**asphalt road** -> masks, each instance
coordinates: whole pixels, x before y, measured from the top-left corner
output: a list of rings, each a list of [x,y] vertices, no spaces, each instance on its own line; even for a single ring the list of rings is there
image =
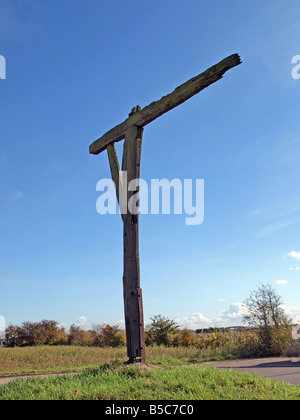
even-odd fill
[[[300,358],[271,358],[267,359],[253,359],[224,361],[203,363],[202,365],[210,365],[218,368],[231,369],[236,369],[240,371],[270,378],[275,381],[285,381],[294,385],[300,385]]]

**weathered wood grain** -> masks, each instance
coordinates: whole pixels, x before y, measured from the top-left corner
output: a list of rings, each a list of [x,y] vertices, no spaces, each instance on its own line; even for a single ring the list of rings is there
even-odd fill
[[[123,285],[126,332],[127,342],[127,351],[130,363],[137,358],[141,358],[144,363],[145,355],[144,351],[145,347],[144,338],[144,324],[141,299],[140,282],[139,240],[139,214],[133,214],[129,211],[124,220],[124,262]],[[135,126],[131,126],[125,133],[125,145],[123,155],[123,163],[127,170],[127,181],[128,203],[131,197],[137,193],[136,191],[128,191],[128,185],[131,181],[140,179],[141,148],[142,144],[143,128]]]
[[[125,221],[127,208],[127,203],[123,202],[124,200],[124,189],[122,173],[121,173],[118,159],[114,143],[107,146],[107,151],[109,162],[112,178],[115,184],[116,194],[120,209],[120,211],[123,222]]]
[[[122,183],[122,181],[119,164],[117,155],[116,150],[114,144],[111,144],[107,146],[107,150],[110,167],[112,178],[115,184],[116,190],[116,194],[119,202],[120,194],[119,188],[120,184],[120,179]]]
[[[141,110],[137,107],[136,112],[132,114],[122,123],[116,126],[90,145],[90,153],[97,155],[106,149],[109,144],[120,141],[125,138],[125,133],[130,127],[135,125],[141,127],[145,126],[160,116],[181,104],[207,87],[221,79],[227,71],[241,64],[241,60],[238,54],[235,54],[228,57],[199,75],[191,79],[174,90],[173,92],[157,101],[152,103]]]

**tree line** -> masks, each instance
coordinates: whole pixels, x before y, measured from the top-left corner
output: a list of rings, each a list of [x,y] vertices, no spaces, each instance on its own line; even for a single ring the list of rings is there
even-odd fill
[[[100,347],[116,347],[126,345],[126,332],[117,325],[102,324],[93,326],[92,329],[86,330],[74,324],[67,330],[59,325],[57,321],[45,319],[39,322],[24,322],[20,325],[11,325],[7,328],[5,333],[6,339],[6,345],[9,347],[55,345],[91,346]],[[151,324],[146,326],[145,335],[146,346],[155,345],[174,346],[183,345],[188,346],[194,344],[196,334],[187,329],[181,330],[179,326],[174,320],[160,315],[151,318]]]
[[[103,347],[107,346],[114,347],[125,345],[125,331],[120,328],[116,325],[103,324],[94,326],[91,330],[85,330],[76,325],[72,324],[68,332],[64,327],[60,327],[58,322],[53,320],[43,320],[40,322],[23,322],[20,326],[16,325],[12,325],[7,328],[5,333],[6,339],[6,343],[7,347],[26,346],[57,345],[95,346],[98,347]]]

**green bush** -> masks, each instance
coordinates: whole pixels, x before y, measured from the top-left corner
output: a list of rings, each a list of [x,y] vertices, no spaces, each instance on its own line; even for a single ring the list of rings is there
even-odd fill
[[[112,326],[108,324],[103,324],[105,325],[100,326],[96,344],[101,347],[107,347],[105,346],[114,347],[124,346],[126,343],[126,338],[125,331],[121,329],[116,325]]]
[[[163,345],[166,346],[171,346],[173,342],[176,333],[178,332],[179,328],[178,324],[172,319],[165,317],[158,315],[151,318],[151,324],[147,325],[145,331],[145,341],[147,346],[155,344],[159,346]]]

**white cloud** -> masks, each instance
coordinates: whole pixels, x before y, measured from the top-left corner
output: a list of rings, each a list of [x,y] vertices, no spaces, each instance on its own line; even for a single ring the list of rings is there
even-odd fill
[[[85,330],[91,329],[92,327],[91,323],[88,321],[87,317],[83,316],[80,316],[77,320],[77,325],[81,328]]]
[[[277,282],[276,280],[276,285],[280,285],[284,286],[288,284],[288,281],[286,280],[278,280]]]
[[[123,329],[125,329],[125,320],[121,320],[118,322],[117,323],[116,325],[120,328]]]
[[[300,260],[300,250],[299,252],[291,251],[288,255],[293,258]]]
[[[291,271],[300,271],[300,267],[298,266],[294,267],[289,267],[288,270]]]
[[[195,313],[189,316],[184,317],[176,319],[176,322],[182,327],[192,329],[194,330],[197,329],[213,327],[226,327],[238,325],[242,325],[242,318],[245,311],[245,306],[241,303],[235,303],[230,305],[228,309],[221,312],[220,314],[213,318],[209,318],[205,317],[202,313]]]
[[[5,318],[1,315],[0,316],[0,338],[3,339],[5,338],[5,334],[6,324]]]
[[[218,301],[216,302],[225,302],[225,299],[221,298],[216,300]]]
[[[282,305],[282,307],[287,315],[293,319],[291,320],[295,323],[299,323],[300,321],[300,305],[296,306],[290,306]]]
[[[73,324],[85,331],[90,330],[94,330],[100,326],[109,324],[112,325],[117,325],[120,329],[125,329],[125,321],[121,320],[117,322],[112,324],[105,321],[99,321],[95,322],[91,321],[85,316],[79,316],[81,317],[77,318],[76,322],[59,323],[59,328],[64,328],[68,331]],[[0,316],[0,320],[1,322],[1,318]]]
[[[79,320],[77,320],[79,325],[86,324],[87,320],[87,317],[83,316],[82,316],[77,319]]]
[[[227,310],[222,311],[221,316],[222,321],[226,324],[225,326],[240,324],[242,323],[242,318],[245,312],[245,307],[243,303],[233,303],[235,304],[231,304]]]
[[[10,195],[10,201],[15,201],[23,198],[23,194],[22,191],[18,190],[19,191],[16,191]]]
[[[185,328],[194,329],[199,329],[214,326],[212,323],[212,320],[205,317],[200,313],[195,313],[191,315],[186,317],[176,319],[175,321],[182,327]]]

